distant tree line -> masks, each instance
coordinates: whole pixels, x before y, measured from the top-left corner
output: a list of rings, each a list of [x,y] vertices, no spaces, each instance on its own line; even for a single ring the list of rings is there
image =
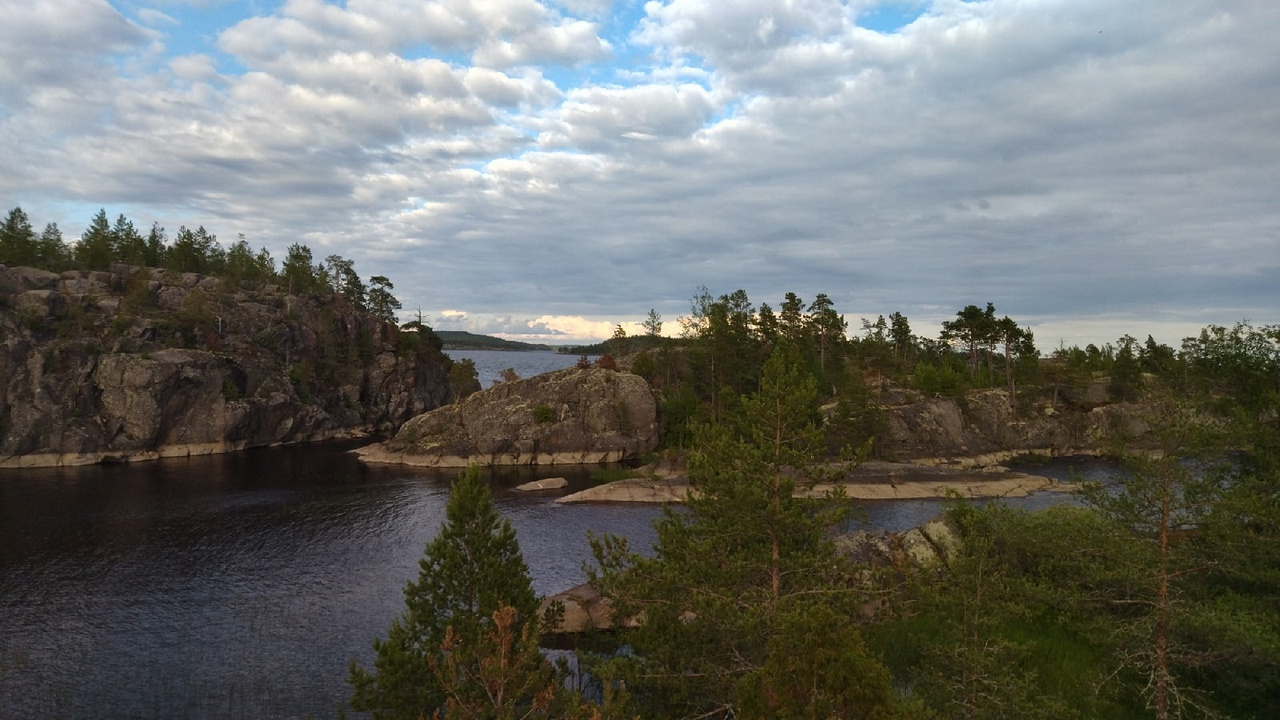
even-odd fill
[[[122,213],[111,223],[104,208],[98,212],[76,242],[67,245],[57,224],[49,222],[38,235],[26,213],[17,206],[9,212],[0,228],[0,265],[27,266],[58,272],[75,268],[83,270],[106,270],[116,263],[217,276],[240,287],[256,287],[273,283],[283,285],[289,294],[332,292],[389,323],[397,323],[396,312],[402,305],[391,292],[395,285],[381,274],[362,281],[350,260],[335,254],[317,262],[308,246],[296,243],[289,247],[279,270],[267,248],[253,249],[242,235],[227,248],[202,226],[192,230],[182,225],[171,241],[160,223],[154,223],[145,235]]]

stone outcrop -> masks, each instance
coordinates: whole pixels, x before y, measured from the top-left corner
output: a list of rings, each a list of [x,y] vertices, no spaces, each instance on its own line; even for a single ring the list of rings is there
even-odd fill
[[[0,468],[133,460],[228,451],[257,446],[358,435],[388,429],[452,399],[447,376],[448,359],[423,339],[382,322],[336,296],[290,296],[276,288],[236,289],[213,277],[118,265],[109,272],[51,272],[0,266]]]
[[[552,478],[545,478],[524,483],[514,488],[518,491],[529,492],[562,489],[568,485],[568,479],[561,477],[556,477]]]
[[[1055,408],[1050,404],[1017,413],[1012,412],[1008,391],[1001,389],[973,391],[961,399],[946,397],[924,398],[918,393],[901,390],[883,395],[890,432],[878,440],[893,458],[915,462],[949,460],[968,466],[996,463],[1015,455],[1032,453],[1057,456],[1093,454],[1106,449],[1111,442],[1122,437],[1131,444],[1148,430],[1140,418],[1144,408],[1134,403],[1100,403],[1102,383],[1094,382],[1071,406]]]
[[[945,516],[939,516],[921,526],[898,533],[886,531],[873,531],[861,530],[836,538],[837,548],[844,554],[859,563],[874,567],[890,567],[900,569],[929,567],[940,563],[944,564],[954,558],[961,548],[961,540],[955,529]]]
[[[1000,466],[980,468],[955,468],[868,460],[845,475],[807,488],[797,488],[796,496],[821,497],[837,487],[842,488],[848,498],[859,500],[889,500],[941,498],[953,492],[968,498],[1023,497],[1034,492],[1070,490],[1075,488],[1044,477],[1014,472]],[[557,503],[614,502],[667,503],[684,501],[692,488],[681,469],[668,467],[637,477],[615,481],[558,498]]]
[[[542,617],[553,603],[560,603],[563,608],[563,613],[559,626],[553,629],[552,633],[569,634],[608,630],[613,627],[613,615],[611,603],[589,584],[583,584],[542,599],[538,614]]]
[[[454,403],[411,419],[388,441],[358,451],[365,461],[437,467],[462,467],[469,464],[504,465],[591,464],[624,461],[654,449],[660,440],[656,399],[645,381],[637,375],[598,368],[571,368],[517,381],[499,384]]]

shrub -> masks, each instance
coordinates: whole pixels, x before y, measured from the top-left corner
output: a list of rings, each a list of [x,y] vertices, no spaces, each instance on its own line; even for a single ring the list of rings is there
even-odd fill
[[[967,388],[967,380],[963,374],[948,367],[939,367],[926,363],[920,363],[916,367],[912,377],[912,384],[914,388],[926,394],[937,395],[955,396],[962,395]]]
[[[556,417],[555,409],[546,404],[539,404],[533,411],[534,418],[537,423],[548,423],[554,421]]]
[[[634,360],[631,367],[631,372],[646,379],[648,381],[652,381],[656,371],[656,366],[653,357],[649,351],[645,351],[638,354]]]

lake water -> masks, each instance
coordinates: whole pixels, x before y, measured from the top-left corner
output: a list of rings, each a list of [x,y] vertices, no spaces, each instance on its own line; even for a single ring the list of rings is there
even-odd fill
[[[523,378],[575,366],[579,362],[580,356],[546,351],[526,352],[518,351],[468,350],[446,350],[445,353],[452,359],[471,359],[475,363],[479,380],[483,388],[491,387],[500,379],[503,371],[509,368],[515,370],[518,376]],[[594,361],[596,357],[591,355],[589,359]]]
[[[330,718],[348,697],[347,663],[371,664],[373,638],[382,634],[402,607],[402,587],[415,576],[421,551],[441,526],[452,472],[360,464],[348,451],[352,445],[329,443],[127,465],[0,472],[0,717],[10,720],[61,718]],[[538,593],[552,593],[582,583],[588,531],[622,534],[639,547],[651,547],[657,507],[640,505],[557,505],[553,493],[523,494],[512,488],[535,477],[567,476],[571,491],[590,485],[587,469],[525,469],[490,474],[496,508],[513,523]],[[868,504],[868,525],[897,530],[922,523],[941,509],[936,500]],[[1042,494],[1022,502],[1031,508],[1062,500],[1062,495]]]

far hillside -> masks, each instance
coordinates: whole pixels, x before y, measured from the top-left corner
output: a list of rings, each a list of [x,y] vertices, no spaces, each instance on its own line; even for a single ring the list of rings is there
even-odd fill
[[[442,340],[444,349],[449,350],[492,350],[515,351],[551,351],[558,348],[543,344],[534,344],[507,340],[495,337],[475,334],[464,331],[457,331],[437,330],[436,334]]]

